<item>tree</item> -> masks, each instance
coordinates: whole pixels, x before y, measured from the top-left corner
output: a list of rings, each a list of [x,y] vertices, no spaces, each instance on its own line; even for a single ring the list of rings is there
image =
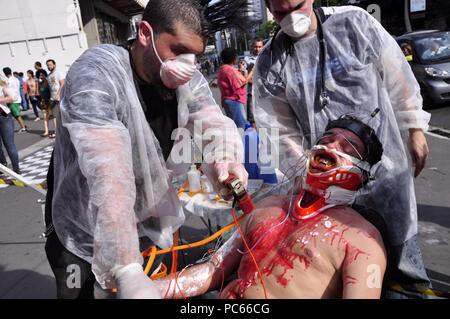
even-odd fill
[[[266,39],[272,37],[280,27],[277,22],[273,20],[268,20],[270,21],[267,21],[263,24],[261,24],[258,33],[257,31],[257,36],[262,39]]]

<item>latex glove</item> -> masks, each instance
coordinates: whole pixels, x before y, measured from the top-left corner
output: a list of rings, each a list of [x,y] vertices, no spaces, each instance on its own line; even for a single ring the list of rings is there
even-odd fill
[[[145,274],[141,265],[137,263],[132,263],[121,268],[114,272],[114,278],[116,282],[117,287],[118,295],[120,299],[162,299],[158,289],[153,281]]]
[[[239,163],[224,162],[222,163],[215,163],[211,165],[206,165],[202,168],[204,172],[212,182],[214,190],[219,195],[226,200],[230,200],[233,198],[232,193],[223,183],[229,176],[229,174],[232,174],[239,178],[243,184],[244,188],[247,188],[248,182],[248,174],[243,165]]]
[[[427,142],[424,134],[422,129],[410,129],[409,132],[408,147],[411,157],[413,166],[415,167],[414,177],[417,177],[421,172],[425,166],[429,152]]]

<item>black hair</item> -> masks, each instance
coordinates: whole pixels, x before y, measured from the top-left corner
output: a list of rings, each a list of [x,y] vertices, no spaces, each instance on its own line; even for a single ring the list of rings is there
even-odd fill
[[[258,37],[259,38],[256,38],[252,39],[252,44],[256,42],[263,42],[263,40],[262,39]]]
[[[42,67],[41,62],[37,61],[36,60],[35,65],[36,65],[40,67]]]
[[[15,75],[19,75],[20,74],[16,71],[13,72],[14,77]]]
[[[46,63],[51,62],[55,65],[56,65],[56,62],[52,59],[48,59],[46,62]]]
[[[348,130],[352,132],[359,137],[365,146],[365,150],[362,159],[366,161],[372,166],[381,160],[383,149],[382,145],[377,136],[375,132],[372,128],[355,117],[350,115],[343,115],[335,120],[329,122],[325,130],[327,131],[333,128],[342,128]]]
[[[23,74],[24,76],[23,72],[19,72],[18,75],[23,78]]]
[[[221,59],[224,64],[229,64],[233,63],[237,56],[237,51],[232,47],[228,47],[223,50],[222,51],[220,54]]]
[[[166,32],[174,35],[175,33],[174,22],[180,22],[196,34],[205,38],[209,36],[208,27],[208,23],[204,15],[204,8],[195,0],[151,0],[148,3],[144,11],[142,20],[148,22],[153,29],[155,34]]]
[[[34,77],[34,72],[31,70],[26,70],[28,71],[26,72],[31,74],[31,77]]]
[[[10,68],[8,67],[4,67],[3,70],[4,74],[7,76],[12,74],[12,72]]]
[[[39,78],[41,73],[43,73],[46,78],[47,76],[47,72],[45,70],[41,69],[39,70],[37,70],[36,73],[36,78]]]

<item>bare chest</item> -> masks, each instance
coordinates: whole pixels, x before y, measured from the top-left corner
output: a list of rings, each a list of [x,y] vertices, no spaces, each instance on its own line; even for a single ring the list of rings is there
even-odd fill
[[[299,221],[294,220],[281,213],[277,218],[267,218],[263,215],[254,219],[246,234],[248,245],[265,281],[271,282],[280,288],[297,289],[301,286],[316,286],[319,290],[320,282],[329,283],[331,278],[335,277],[349,252],[356,258],[367,253],[356,248],[349,244],[345,234],[350,231],[350,227],[324,214],[307,220]],[[260,282],[256,266],[248,251],[246,251],[241,261],[238,273],[240,280],[240,294],[244,295],[246,289],[260,285]]]

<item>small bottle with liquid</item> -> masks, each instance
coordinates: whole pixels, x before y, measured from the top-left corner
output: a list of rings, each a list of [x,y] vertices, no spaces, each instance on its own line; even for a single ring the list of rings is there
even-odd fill
[[[189,172],[187,174],[189,182],[189,196],[193,196],[201,191],[201,186],[200,173],[197,169],[196,165],[191,165]]]

